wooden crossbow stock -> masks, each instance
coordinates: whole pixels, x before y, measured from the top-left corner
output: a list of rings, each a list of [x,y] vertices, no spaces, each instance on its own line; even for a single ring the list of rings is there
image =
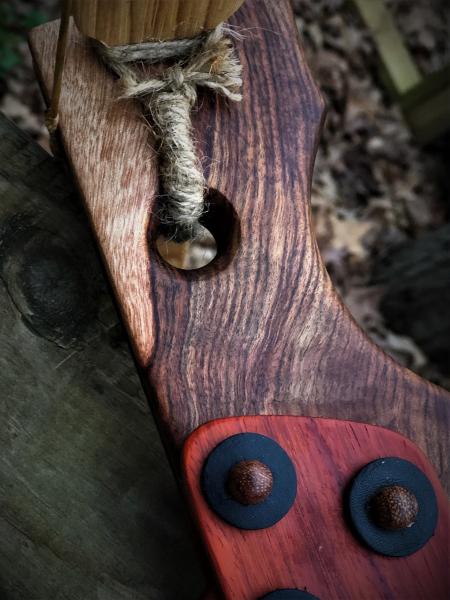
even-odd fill
[[[305,61],[288,0],[231,0],[214,3],[206,0],[141,1],[78,0],[71,4],[75,23],[70,24],[59,110],[59,132],[94,231],[132,345],[138,369],[172,463],[184,489],[212,565],[220,595],[230,599],[283,598],[361,599],[448,598],[448,503],[442,485],[449,487],[449,394],[396,364],[369,340],[352,319],[335,292],[320,257],[312,228],[309,200],[313,164],[324,115],[324,102]],[[157,161],[138,103],[117,101],[117,83],[93,52],[87,37],[95,37],[111,45],[195,35],[225,19],[245,32],[244,39],[233,41],[243,67],[243,101],[236,105],[204,93],[193,118],[198,154],[203,156],[209,207],[204,222],[217,241],[217,257],[206,267],[186,272],[166,264],[154,246],[158,228],[154,208],[158,195]],[[36,68],[47,100],[51,98],[59,23],[54,21],[33,30],[30,40]]]

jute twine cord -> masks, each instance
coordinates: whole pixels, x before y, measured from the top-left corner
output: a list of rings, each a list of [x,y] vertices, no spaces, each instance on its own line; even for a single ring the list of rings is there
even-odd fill
[[[197,98],[197,87],[204,87],[237,102],[241,100],[240,88],[242,84],[241,73],[242,68],[236,56],[230,39],[225,35],[231,31],[220,24],[214,31],[194,38],[159,42],[149,42],[127,46],[109,47],[94,40],[97,50],[105,63],[120,79],[123,91],[120,98],[138,98],[151,117],[154,131],[159,143],[160,181],[164,196],[159,211],[160,222],[170,226],[174,238],[180,241],[195,238],[200,218],[204,211],[204,198],[206,186],[200,161],[196,154],[191,125],[190,112]],[[164,69],[161,74],[148,78],[130,64],[141,61],[148,64],[176,58],[176,63]]]
[[[66,53],[72,0],[63,0],[61,16],[55,61],[53,84],[52,93],[49,107],[45,115],[45,124],[49,132],[50,140],[50,146],[55,156],[57,156],[61,153],[57,137],[57,131],[59,120],[59,107],[62,85],[64,65]]]

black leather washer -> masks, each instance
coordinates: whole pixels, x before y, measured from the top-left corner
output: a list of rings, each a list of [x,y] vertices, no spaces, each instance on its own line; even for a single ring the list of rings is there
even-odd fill
[[[293,503],[296,496],[297,480],[294,466],[288,455],[277,442],[270,438],[256,433],[243,433],[229,437],[218,445],[210,454],[206,460],[203,469],[201,482],[204,495],[212,509],[223,519],[230,524],[241,529],[252,530],[267,528],[273,525],[286,515]],[[227,491],[226,484],[229,471],[237,463],[244,460],[258,460],[265,464],[271,470],[273,478],[272,491],[264,501],[254,505],[243,505],[232,498]]]
[[[304,591],[293,589],[285,589],[281,590],[277,590],[264,596],[259,600],[319,600],[316,596]]]
[[[422,548],[433,534],[436,528],[438,516],[437,500],[431,483],[422,471],[411,462],[399,458],[385,457],[370,463],[360,471],[353,481],[348,498],[350,518],[358,534],[367,545],[376,552],[390,557],[401,557],[410,555]],[[393,485],[399,485],[411,491],[416,497],[419,507],[419,511],[415,522],[409,527],[396,530],[385,530],[376,525],[371,518],[369,508],[370,501],[381,488]]]

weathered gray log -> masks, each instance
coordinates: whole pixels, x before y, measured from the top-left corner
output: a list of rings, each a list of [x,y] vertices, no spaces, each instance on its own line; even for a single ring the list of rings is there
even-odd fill
[[[203,587],[203,577],[190,536],[190,527],[152,420],[92,242],[90,232],[70,179],[62,167],[0,114],[0,580],[1,600],[136,600],[197,598]]]
[[[395,331],[412,337],[423,350],[441,369],[445,374],[450,372],[450,224],[437,229],[399,248],[384,259],[378,268],[376,279],[385,286],[386,290],[381,303],[381,309],[389,326]]]

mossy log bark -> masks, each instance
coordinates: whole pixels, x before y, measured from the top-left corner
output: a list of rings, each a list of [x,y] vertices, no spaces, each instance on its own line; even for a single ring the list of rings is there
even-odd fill
[[[182,504],[154,426],[91,239],[90,231],[70,180],[60,165],[0,114],[0,586],[1,600],[108,600],[193,599],[203,590],[203,578]]]

